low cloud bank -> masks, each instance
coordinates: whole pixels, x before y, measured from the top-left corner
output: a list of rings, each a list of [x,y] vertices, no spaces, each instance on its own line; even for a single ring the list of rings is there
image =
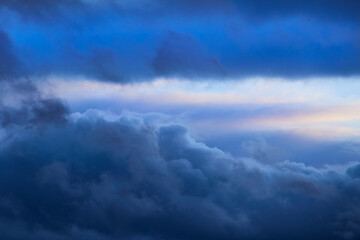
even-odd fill
[[[318,169],[289,161],[271,164],[265,164],[253,159],[237,158],[215,148],[211,148],[191,137],[186,127],[171,123],[165,116],[154,114],[139,114],[127,112],[120,115],[110,115],[97,110],[89,110],[85,113],[55,114],[51,111],[44,113],[53,116],[47,123],[35,124],[31,121],[3,125],[0,132],[0,239],[7,239],[291,239],[357,239],[360,235],[359,203],[360,199],[360,177],[359,164],[337,168]]]

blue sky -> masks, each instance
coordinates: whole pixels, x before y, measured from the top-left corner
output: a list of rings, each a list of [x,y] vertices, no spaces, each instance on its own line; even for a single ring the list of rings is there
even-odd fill
[[[2,0],[0,4],[0,239],[48,239],[52,240],[93,239],[155,240],[160,239],[360,239],[360,61],[359,2],[332,0],[276,1],[254,0],[202,0],[190,1],[136,0],[132,1],[98,0]]]

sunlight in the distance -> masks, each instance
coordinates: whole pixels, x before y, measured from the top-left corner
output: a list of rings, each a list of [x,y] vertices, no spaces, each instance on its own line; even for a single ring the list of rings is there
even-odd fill
[[[72,79],[56,77],[52,77],[51,81],[39,84],[44,89],[50,89],[54,93],[71,104],[93,100],[100,102],[122,103],[126,109],[126,104],[131,104],[132,108],[147,105],[147,110],[155,112],[165,106],[172,109],[182,108],[188,113],[193,113],[202,110],[196,117],[190,117],[189,123],[204,131],[291,131],[299,134],[321,139],[346,138],[360,137],[360,127],[358,123],[360,119],[360,77],[322,79],[318,78],[299,80],[292,80],[276,78],[254,78],[242,80],[212,81],[193,81],[172,78],[168,79],[160,78],[150,82],[142,82],[127,84],[104,82],[81,78]],[[220,106],[231,109],[222,115],[217,113],[215,109]],[[203,118],[198,116],[202,114],[207,116]]]
[[[360,77],[338,78],[325,79],[317,78],[302,80],[289,80],[278,78],[251,78],[243,80],[205,81],[193,81],[181,79],[169,78],[157,78],[150,82],[143,82],[128,84],[101,82],[83,78],[65,79],[57,77],[53,77],[49,83],[54,86],[55,92],[60,96],[73,101],[91,99],[108,99],[145,102],[152,102],[155,104],[241,104],[245,103],[254,104],[258,103],[265,104],[288,103],[336,103],[339,101],[355,101],[360,100]],[[341,85],[337,83],[341,80]]]

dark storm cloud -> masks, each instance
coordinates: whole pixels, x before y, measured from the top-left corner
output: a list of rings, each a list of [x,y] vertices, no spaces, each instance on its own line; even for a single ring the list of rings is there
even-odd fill
[[[110,117],[103,113],[93,110],[83,114],[73,114],[66,125],[47,128],[40,132],[30,128],[17,132],[5,129],[0,152],[0,224],[1,239],[179,239],[355,239],[359,237],[360,220],[357,214],[360,197],[359,180],[357,176],[357,166],[350,166],[347,173],[333,170],[322,170],[291,162],[284,162],[268,165],[249,159],[237,159],[215,148],[210,148],[192,138],[184,126],[162,123],[160,117],[130,113]]]
[[[58,1],[16,1],[1,1],[1,13],[4,20],[1,26],[9,37],[0,37],[4,45],[8,45],[12,41],[12,49],[1,51],[8,56],[11,50],[11,55],[23,63],[30,75],[35,76],[61,75],[82,76],[110,81],[127,81],[146,80],[161,76],[205,79],[239,78],[256,75],[292,77],[355,75],[359,74],[360,55],[359,36],[358,1],[258,1],[175,1],[170,3],[165,1]],[[6,70],[0,68],[2,76],[7,72],[12,72],[16,61],[4,56],[1,60],[6,59]]]

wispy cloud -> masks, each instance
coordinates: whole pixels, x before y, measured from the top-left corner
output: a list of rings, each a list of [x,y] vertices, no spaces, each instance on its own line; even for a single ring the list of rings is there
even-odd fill
[[[185,109],[191,123],[199,129],[214,131],[274,131],[283,130],[318,138],[336,138],[359,137],[360,127],[358,123],[360,119],[360,95],[356,89],[360,89],[360,80],[356,77],[343,79],[336,78],[330,79],[307,79],[303,81],[287,81],[283,79],[271,79],[259,78],[240,81],[226,81],[222,82],[210,81],[189,82],[185,80],[169,79],[157,79],[151,82],[128,84],[105,83],[83,79],[69,79],[53,78],[50,84],[54,92],[71,103],[78,103],[90,101],[95,99],[99,102],[104,102],[105,106],[112,107],[119,103],[124,108],[128,106],[140,110],[145,106],[153,111],[169,108],[179,113]],[[48,88],[48,83],[43,87]]]

